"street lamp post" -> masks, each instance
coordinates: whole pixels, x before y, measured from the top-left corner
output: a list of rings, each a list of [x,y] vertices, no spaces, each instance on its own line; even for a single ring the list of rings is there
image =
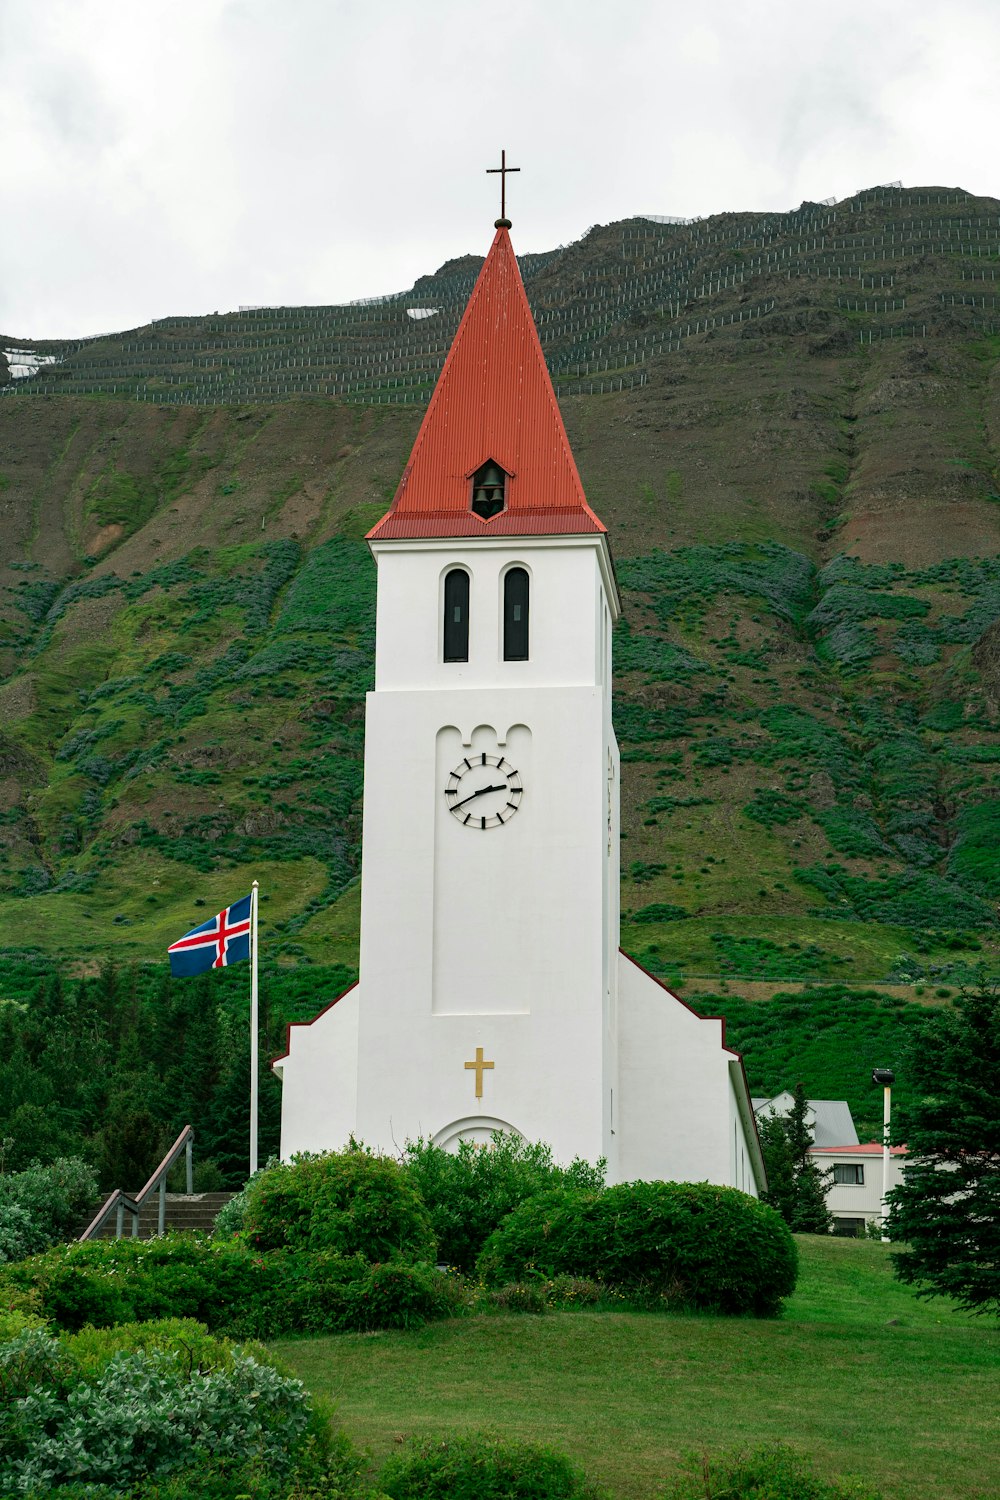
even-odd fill
[[[889,1242],[889,1237],[886,1231],[888,1181],[890,1157],[890,1123],[891,1089],[896,1077],[892,1070],[876,1068],[872,1074],[872,1082],[883,1087],[883,1160],[882,1188],[880,1212],[882,1231],[882,1242]]]

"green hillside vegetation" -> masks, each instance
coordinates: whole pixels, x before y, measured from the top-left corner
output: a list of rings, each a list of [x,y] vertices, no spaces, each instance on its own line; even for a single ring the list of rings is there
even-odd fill
[[[609,527],[626,611],[616,635],[616,719],[623,760],[623,947],[703,1011],[725,1014],[756,1093],[805,1082],[809,1094],[848,1097],[866,1129],[878,1128],[865,1085],[872,1065],[899,1065],[904,1038],[977,971],[1000,968],[996,844],[1000,734],[1000,342],[991,319],[1000,205],[952,190],[922,189],[776,216],[722,215],[699,226],[613,224],[527,266],[528,287],[556,376],[600,359],[636,385],[588,395],[594,372],[575,376],[561,403],[589,498]],[[71,357],[0,399],[0,944],[11,953],[0,980],[15,1026],[55,963],[68,981],[105,961],[157,963],[171,940],[260,881],[270,1043],[333,996],[356,971],[364,694],[371,684],[375,574],[362,537],[389,503],[417,427],[419,402],[388,404],[400,372],[382,372],[342,400],[321,396],[313,376],[236,405],[125,401],[107,388],[132,370],[126,336],[86,355],[106,361],[86,397]],[[440,346],[479,263],[469,260],[426,279],[398,303],[364,311],[351,354],[406,357],[407,305],[441,305]],[[171,350],[178,382],[235,331],[195,319],[148,342]],[[290,349],[308,320],[276,311],[273,336]]]

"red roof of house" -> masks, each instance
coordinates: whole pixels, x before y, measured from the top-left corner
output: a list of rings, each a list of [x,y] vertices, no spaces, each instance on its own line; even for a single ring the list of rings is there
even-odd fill
[[[499,226],[436,386],[390,509],[368,535],[368,539],[603,533],[606,529],[587,503],[543,355],[506,226]],[[508,474],[504,510],[486,521],[470,510],[472,476],[488,459],[497,462]]]
[[[883,1146],[877,1142],[857,1144],[850,1144],[842,1146],[812,1146],[809,1151],[824,1154],[851,1155],[881,1155],[883,1151]],[[906,1154],[908,1148],[904,1145],[890,1147],[890,1154],[894,1156]]]

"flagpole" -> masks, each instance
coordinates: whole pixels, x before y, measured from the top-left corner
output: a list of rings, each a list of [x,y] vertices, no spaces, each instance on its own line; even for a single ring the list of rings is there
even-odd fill
[[[251,901],[251,1061],[250,1096],[250,1154],[249,1167],[251,1176],[258,1170],[258,1110],[259,1076],[258,1043],[259,1022],[258,1015],[258,926],[257,922],[258,900],[258,883],[255,879],[252,884]]]

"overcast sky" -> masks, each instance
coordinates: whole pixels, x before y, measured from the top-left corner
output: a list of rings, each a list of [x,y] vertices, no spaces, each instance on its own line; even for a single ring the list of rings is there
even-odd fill
[[[1000,0],[586,0],[93,0],[0,0],[0,335],[43,338],[121,329],[162,316],[265,303],[330,303],[402,289],[453,256],[486,251],[499,210],[497,178],[484,175],[504,147],[521,174],[509,179],[508,211],[519,253],[571,242],[591,226],[640,213],[692,216],[737,209],[781,210],[885,181],[955,186],[1000,197],[997,143]]]

